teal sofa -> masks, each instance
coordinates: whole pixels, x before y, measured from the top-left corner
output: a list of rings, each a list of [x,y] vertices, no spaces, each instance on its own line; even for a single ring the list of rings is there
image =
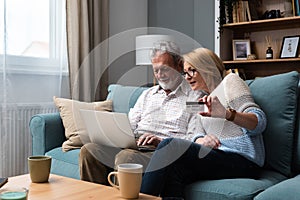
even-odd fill
[[[252,91],[255,101],[260,105],[267,115],[268,124],[264,134],[266,153],[265,165],[257,175],[256,179],[241,178],[198,181],[187,186],[185,199],[205,199],[212,200],[237,199],[241,200],[252,199],[258,200],[281,199],[299,199],[300,193],[300,146],[299,107],[299,73],[295,71],[246,81]],[[33,155],[39,155],[44,154],[52,156],[53,160],[52,164],[51,173],[74,178],[79,179],[79,172],[78,161],[79,149],[68,151],[70,152],[62,152],[61,145],[65,139],[64,132],[64,128],[59,113],[54,113],[50,114],[40,114],[33,116],[29,124],[32,136],[32,151]],[[133,106],[138,97],[145,88],[141,88],[117,85],[110,85],[107,99],[113,99],[113,112],[128,112],[129,108]]]

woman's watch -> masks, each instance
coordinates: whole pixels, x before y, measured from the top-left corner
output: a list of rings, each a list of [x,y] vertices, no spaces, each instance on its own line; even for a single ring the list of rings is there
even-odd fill
[[[226,117],[226,120],[231,121],[233,121],[235,118],[236,112],[237,111],[231,108],[228,109],[231,114],[230,115],[227,119]]]

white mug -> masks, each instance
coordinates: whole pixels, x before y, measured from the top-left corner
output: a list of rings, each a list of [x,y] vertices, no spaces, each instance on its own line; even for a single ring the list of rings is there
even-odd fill
[[[119,164],[117,168],[119,170],[115,172],[110,172],[108,176],[108,182],[114,187],[120,190],[121,196],[121,197],[129,199],[134,199],[139,197],[139,194],[142,180],[143,166],[139,164],[131,163],[126,163],[122,164]],[[112,176],[115,176],[117,180],[118,184],[118,185],[112,182],[111,179]]]

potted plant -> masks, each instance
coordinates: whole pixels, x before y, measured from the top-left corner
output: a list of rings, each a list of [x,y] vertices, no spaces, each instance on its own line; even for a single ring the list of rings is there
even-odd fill
[[[222,33],[222,28],[224,24],[229,23],[233,23],[233,17],[232,13],[234,4],[238,2],[238,0],[220,0],[219,9],[220,13],[218,21],[219,23],[219,33]]]
[[[233,18],[232,13],[234,5],[240,0],[220,0],[220,20],[219,18],[220,26],[222,26],[224,24],[229,23],[233,23]]]

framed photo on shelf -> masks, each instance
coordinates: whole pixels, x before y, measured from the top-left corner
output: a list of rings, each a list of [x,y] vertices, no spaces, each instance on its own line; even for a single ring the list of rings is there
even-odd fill
[[[247,60],[247,56],[251,54],[250,41],[249,39],[242,39],[236,40],[235,38],[233,41],[232,39],[233,51],[233,60]]]
[[[283,37],[282,44],[280,52],[280,58],[293,58],[298,57],[299,43],[300,39],[300,35],[296,35],[294,36],[287,36]]]

